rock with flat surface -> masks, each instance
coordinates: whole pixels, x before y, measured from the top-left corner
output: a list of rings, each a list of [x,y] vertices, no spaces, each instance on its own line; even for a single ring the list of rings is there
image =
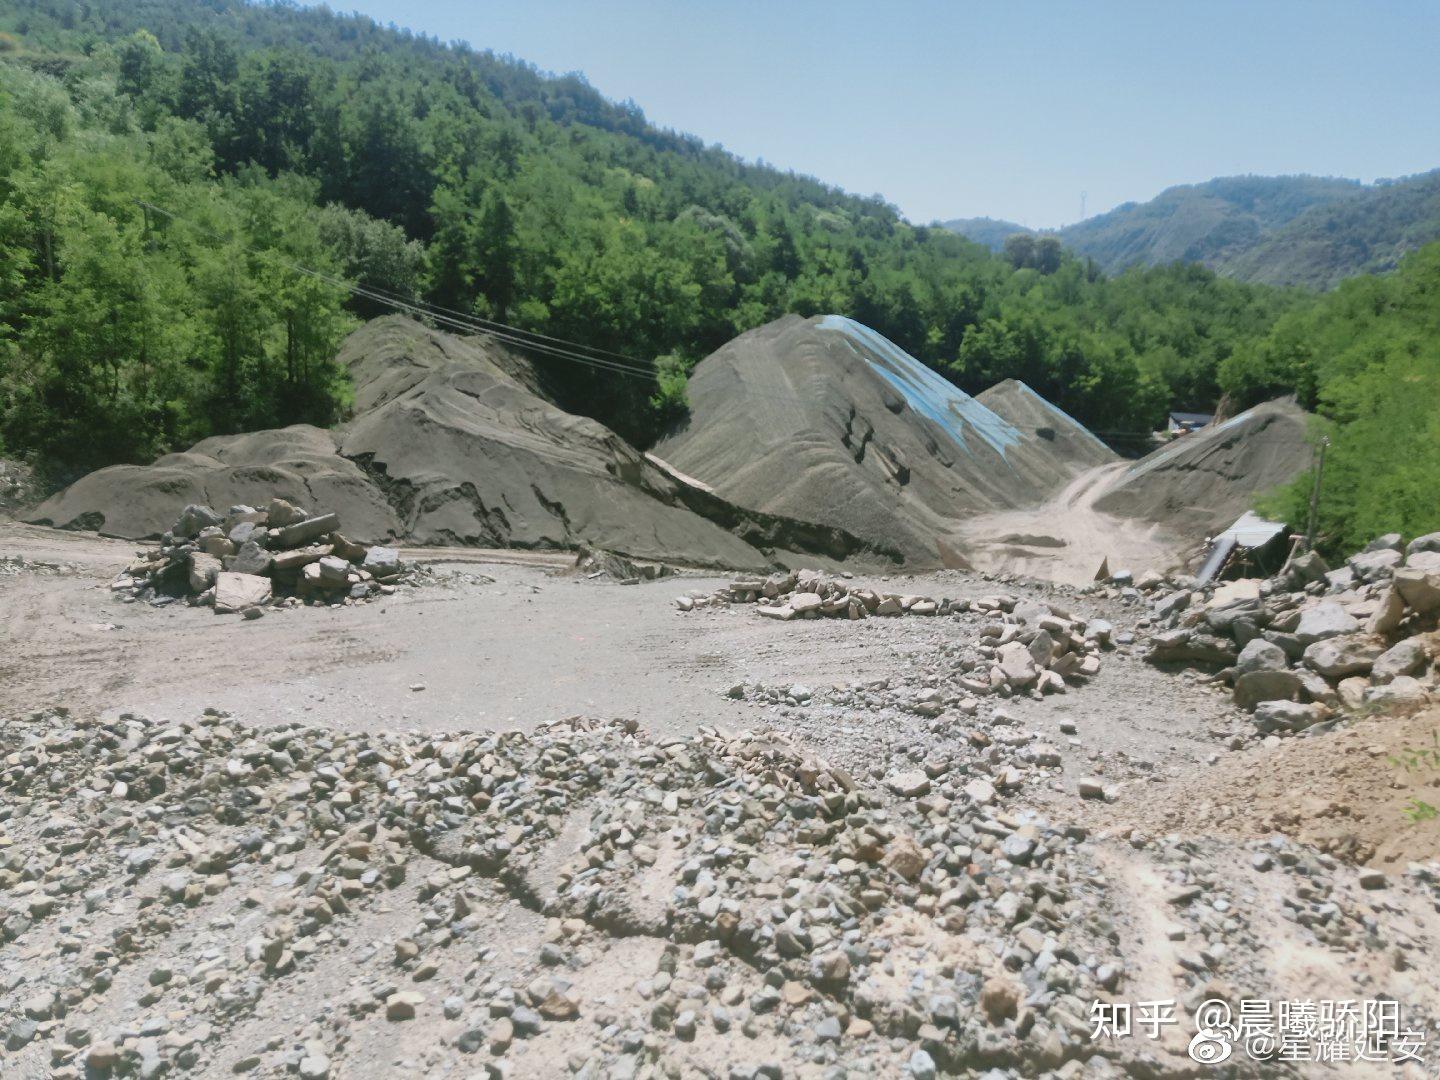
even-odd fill
[[[1294,631],[1296,637],[1303,646],[1308,646],[1314,642],[1357,632],[1361,625],[1340,604],[1333,601],[1324,601],[1304,610]]]
[[[1352,635],[1319,641],[1308,646],[1303,655],[1304,662],[1313,670],[1331,680],[1368,671],[1381,651],[1377,644]]]
[[[220,613],[232,613],[265,603],[270,599],[272,588],[270,580],[264,577],[231,572],[223,572],[217,575],[215,586],[215,610]]]
[[[928,793],[931,786],[929,778],[923,771],[916,770],[895,774],[888,778],[887,785],[898,795],[909,798],[917,798]]]
[[[1302,691],[1302,681],[1294,672],[1286,671],[1253,671],[1240,676],[1235,680],[1234,695],[1235,701],[1240,707],[1249,709],[1264,701],[1283,700],[1294,700]]]
[[[1427,613],[1440,609],[1440,569],[1431,569],[1421,565],[1407,565],[1396,570],[1393,579],[1393,587],[1406,605],[1416,612]],[[1409,561],[1414,564],[1416,558],[1412,557]]]
[[[217,577],[222,572],[222,564],[218,558],[202,552],[193,552],[190,556],[190,567],[188,579],[188,585],[191,592],[198,594],[214,585]]]
[[[328,513],[284,527],[276,533],[272,546],[279,548],[296,548],[312,542],[339,529],[339,519],[336,513]]]
[[[1377,685],[1383,685],[1391,682],[1401,676],[1413,676],[1422,672],[1427,662],[1427,652],[1420,642],[1412,638],[1400,641],[1376,658],[1371,669],[1371,682]]]

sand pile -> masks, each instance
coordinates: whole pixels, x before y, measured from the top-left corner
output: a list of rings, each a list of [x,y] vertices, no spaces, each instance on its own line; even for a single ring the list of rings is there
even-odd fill
[[[1220,424],[1184,436],[1134,463],[1093,505],[1102,512],[1159,523],[1172,533],[1194,536],[1210,535],[1225,529],[1254,504],[1255,497],[1292,481],[1312,464],[1312,447],[1306,436],[1308,414],[1288,398],[1265,403]]]
[[[737,338],[697,365],[689,384],[691,416],[654,449],[658,456],[741,506],[840,527],[874,543],[890,545],[913,567],[941,565],[941,545],[955,536],[959,524],[972,514],[1039,503],[1079,471],[1066,445],[1006,420],[867,327],[840,316],[805,319],[788,316]],[[1027,415],[1048,405],[1026,405]],[[1080,435],[1067,430],[1067,439],[1080,442]]]
[[[370,543],[399,538],[422,544],[539,548],[597,548],[636,558],[745,569],[767,569],[794,556],[893,561],[837,528],[792,521],[740,508],[671,474],[595,421],[566,413],[541,396],[527,364],[487,339],[460,337],[432,330],[403,317],[377,319],[349,337],[338,356],[354,383],[356,416],[334,432],[303,426],[205,440],[186,452],[165,456],[151,466],[117,466],[90,474],[38,507],[27,520],[134,539],[159,537],[172,523],[176,506],[261,504],[273,496],[303,505],[322,505],[337,512],[353,540]]]
[[[536,394],[497,362],[493,345],[425,329],[406,319],[388,318],[371,323],[348,339],[339,356],[355,381],[357,416],[339,436],[340,453],[365,464],[398,509],[403,534],[421,543],[532,547],[572,547],[583,544],[645,558],[666,558],[698,564],[753,565],[761,560],[752,546],[676,501],[676,483],[613,432],[595,421],[567,413]]]
[[[1024,440],[1031,441],[1049,450],[1059,465],[1074,475],[1086,469],[1119,461],[1118,457],[1106,444],[1073,418],[1041,396],[1021,380],[1007,379],[977,395],[976,400],[1016,429]]]
[[[87,475],[38,506],[25,520],[67,528],[81,528],[129,539],[158,539],[173,523],[177,507],[193,504],[214,506],[265,505],[273,496],[299,505],[321,505],[339,514],[352,538],[372,543],[397,535],[400,522],[384,496],[356,464],[339,455],[333,433],[312,426],[298,425],[281,429],[205,439],[187,451],[163,456],[150,466],[112,466]]]

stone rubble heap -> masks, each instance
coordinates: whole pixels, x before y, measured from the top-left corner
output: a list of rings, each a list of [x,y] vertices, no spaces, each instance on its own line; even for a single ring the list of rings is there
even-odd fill
[[[1080,683],[1100,673],[1100,651],[1112,646],[1113,626],[1102,618],[1079,618],[1058,605],[1001,594],[971,599],[934,599],[918,595],[883,593],[817,572],[801,570],[773,574],[764,579],[741,579],[708,596],[681,596],[675,601],[680,610],[754,603],[760,616],[782,620],[828,618],[858,620],[872,617],[981,615],[988,617],[970,656],[960,658],[961,673],[954,686],[966,696],[1028,693],[1034,696],[1065,691],[1068,683]],[[944,695],[931,695],[932,700],[919,704],[938,713]]]
[[[157,548],[143,553],[110,586],[125,599],[160,606],[186,597],[192,605],[213,607],[217,613],[240,613],[257,618],[266,606],[354,603],[392,594],[408,573],[395,547],[359,545],[343,536],[337,514],[309,512],[282,499],[273,497],[266,507],[233,506],[223,515],[204,505],[188,505]]]
[[[1148,658],[1157,664],[1190,664],[1214,669],[1232,686],[1236,703],[1251,713],[1261,734],[1285,734],[1327,725],[1344,712],[1360,709],[1414,710],[1424,706],[1437,691],[1435,622],[1440,614],[1440,533],[1419,537],[1404,545],[1398,533],[1382,536],[1332,571],[1315,551],[1296,558],[1276,577],[1260,582],[1154,589],[1151,607],[1152,633]]]
[[[677,573],[674,567],[662,562],[631,559],[625,555],[601,549],[582,546],[577,552],[574,565],[574,572],[588,578],[608,578],[620,584],[630,585],[671,576]]]

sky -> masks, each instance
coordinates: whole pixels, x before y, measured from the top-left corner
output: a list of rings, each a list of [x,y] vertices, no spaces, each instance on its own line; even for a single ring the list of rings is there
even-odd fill
[[[808,174],[860,194],[880,194],[915,222],[988,215],[1037,228],[1064,226],[1086,216],[1154,196],[1167,187],[1223,175],[1311,173],[1374,180],[1440,167],[1440,4],[1428,0],[1142,0],[991,0],[987,2],[803,0],[330,0],[333,7],[522,59],[554,73],[580,72],[608,98],[636,101],[653,123],[698,135],[745,158]]]

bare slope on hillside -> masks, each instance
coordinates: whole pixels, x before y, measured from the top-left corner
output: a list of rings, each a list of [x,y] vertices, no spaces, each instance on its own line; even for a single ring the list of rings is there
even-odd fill
[[[1253,504],[1256,497],[1293,480],[1310,466],[1313,449],[1306,437],[1307,414],[1288,398],[1260,405],[1220,424],[1183,437],[1135,462],[1094,505],[1106,513],[1163,524],[1170,531],[1197,537],[1223,530]]]
[[[271,495],[338,513],[344,532],[363,542],[399,536],[418,544],[535,548],[600,547],[630,555],[697,565],[756,569],[791,560],[894,562],[891,552],[873,548],[834,526],[795,521],[734,506],[675,477],[594,420],[569,414],[542,397],[528,365],[492,341],[437,332],[406,318],[375,319],[346,339],[338,358],[354,382],[356,416],[333,433],[305,426],[213,438],[147,466],[117,466],[92,473],[39,506],[26,520],[134,539],[159,536],[187,503],[230,504],[267,502]]]
[[[953,544],[959,525],[977,512],[1039,504],[1079,471],[1044,437],[1011,424],[867,327],[836,315],[807,319],[788,316],[740,336],[698,364],[689,381],[691,413],[686,422],[657,445],[655,454],[741,506],[837,526],[873,542],[893,545],[914,568],[941,564],[940,544]]]

